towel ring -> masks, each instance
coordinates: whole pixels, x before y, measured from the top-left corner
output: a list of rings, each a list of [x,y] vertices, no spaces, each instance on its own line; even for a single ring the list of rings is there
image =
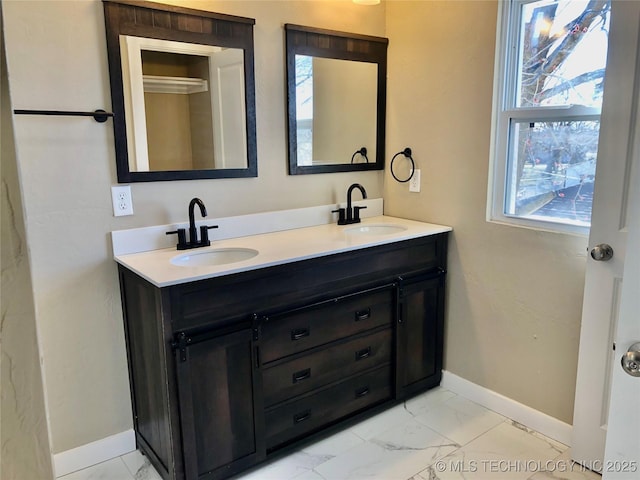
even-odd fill
[[[369,161],[367,155],[367,148],[365,147],[361,147],[360,149],[355,151],[352,156],[351,159],[351,164],[353,164],[356,155],[359,154],[365,158],[367,164]]]
[[[411,148],[407,147],[405,149],[395,154],[392,158],[390,168],[391,174],[395,180],[401,183],[405,183],[410,181],[414,174],[415,170],[415,163],[412,157],[412,152]],[[398,178],[395,174],[393,170],[393,164],[396,158],[402,154],[411,161],[411,172],[408,178],[402,180]]]

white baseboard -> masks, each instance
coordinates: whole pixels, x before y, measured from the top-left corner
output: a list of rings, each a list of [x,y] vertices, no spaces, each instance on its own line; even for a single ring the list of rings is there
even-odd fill
[[[54,454],[54,466],[56,478],[97,464],[125,454],[132,451],[136,448],[134,431],[131,429],[126,431],[56,454]]]
[[[451,391],[500,414],[514,420],[531,429],[539,432],[548,437],[570,446],[571,442],[572,426],[555,418],[472,382],[447,371],[443,371],[441,386],[446,389]]]
[[[456,375],[444,370],[441,383],[442,387],[526,426],[566,445],[571,445],[571,438],[572,426],[557,419]],[[133,429],[63,452],[54,455],[54,463],[56,478],[120,456],[135,450],[135,435]]]

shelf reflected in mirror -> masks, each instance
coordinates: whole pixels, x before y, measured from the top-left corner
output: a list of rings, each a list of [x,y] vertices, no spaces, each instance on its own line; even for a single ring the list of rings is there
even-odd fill
[[[257,162],[255,120],[255,89],[253,47],[253,19],[232,16],[162,4],[135,3],[124,0],[104,0],[116,148],[117,175],[120,183],[143,181],[244,177],[257,177]]]
[[[121,36],[123,78],[126,102],[125,114],[127,129],[129,170],[134,172],[247,168],[247,160],[245,116],[243,50],[204,45],[191,45],[177,42],[128,36]]]

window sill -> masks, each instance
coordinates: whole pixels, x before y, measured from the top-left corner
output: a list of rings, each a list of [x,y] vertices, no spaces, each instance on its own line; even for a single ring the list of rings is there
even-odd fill
[[[500,216],[498,217],[489,215],[486,220],[487,222],[501,225],[527,229],[543,232],[552,233],[564,234],[586,238],[589,236],[590,227],[582,225],[575,225],[571,224],[518,217]]]

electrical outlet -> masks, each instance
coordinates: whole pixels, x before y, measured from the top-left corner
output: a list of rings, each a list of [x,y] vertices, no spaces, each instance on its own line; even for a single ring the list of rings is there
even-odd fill
[[[131,190],[130,185],[120,185],[118,186],[112,186],[112,199],[114,216],[122,216],[133,215],[133,210]]]
[[[421,178],[420,171],[419,169],[415,169],[412,177],[409,183],[409,191],[412,192],[420,192],[420,184]]]

